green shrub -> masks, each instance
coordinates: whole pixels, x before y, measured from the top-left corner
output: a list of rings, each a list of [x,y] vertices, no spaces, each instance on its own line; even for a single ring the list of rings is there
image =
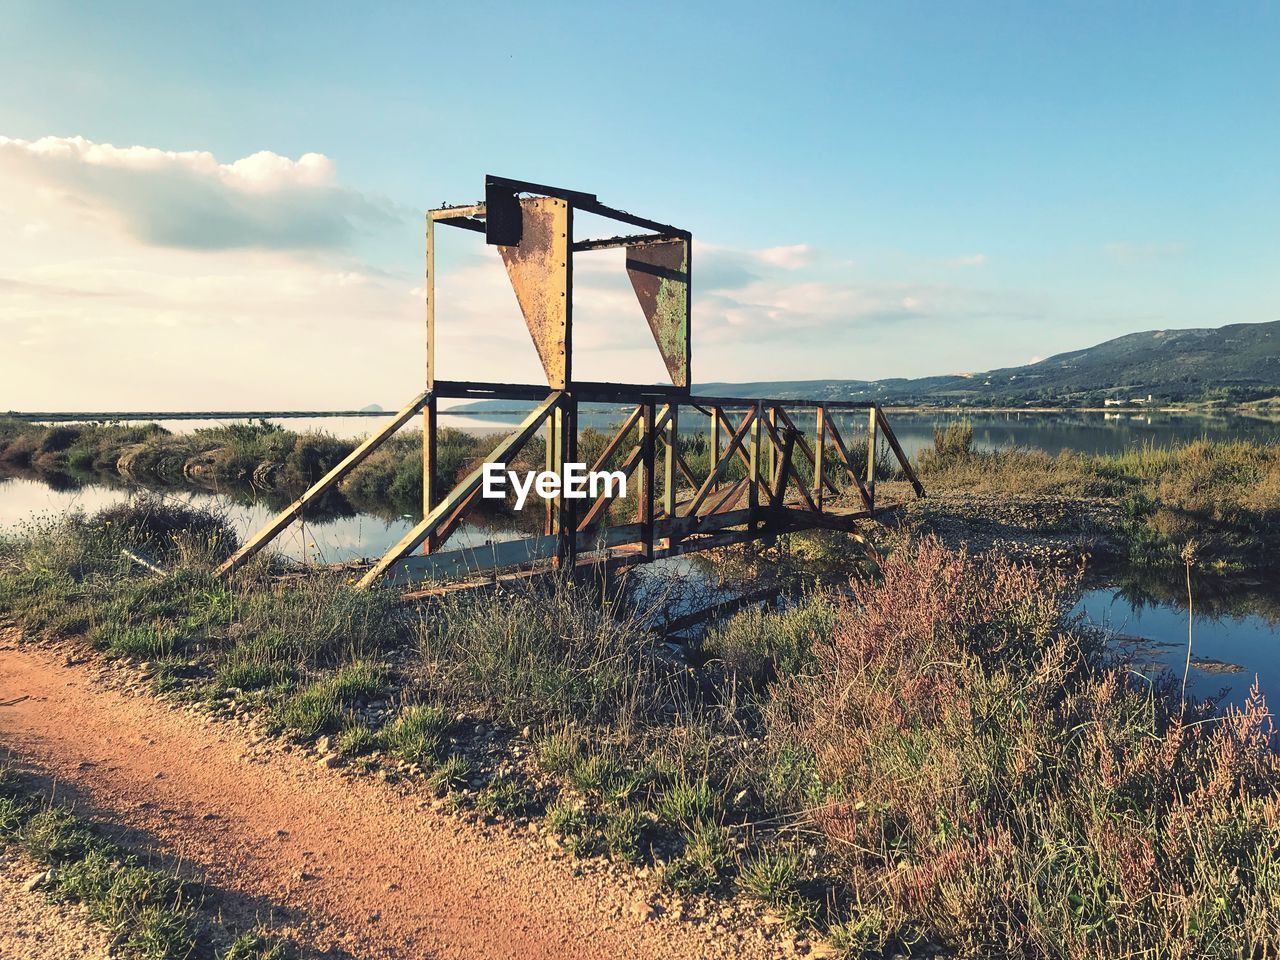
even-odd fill
[[[447,594],[425,610],[415,627],[427,689],[453,709],[464,710],[480,704],[496,711],[498,719],[511,725],[601,722],[623,729],[645,717],[655,717],[673,701],[674,692],[650,652],[652,638],[637,622],[615,612],[586,591],[558,581],[547,589],[531,587],[483,593],[463,592]]]
[[[438,705],[422,704],[404,708],[393,722],[382,730],[381,739],[384,747],[399,756],[407,762],[427,766],[437,760],[445,747],[447,733],[451,725],[450,719]]]
[[[803,878],[801,858],[797,852],[791,849],[763,849],[742,867],[739,877],[739,884],[747,894],[762,903],[773,906],[786,905],[796,898]]]
[[[1280,875],[1270,867],[1271,850],[1280,848],[1280,757],[1272,750],[1269,717],[1260,694],[1216,723],[1198,708],[1183,713],[1176,699],[1102,660],[1100,638],[1076,632],[1067,616],[1077,588],[1073,576],[992,559],[979,562],[926,541],[888,557],[878,581],[857,582],[814,671],[778,685],[768,711],[770,748],[812,758],[828,799],[808,810],[851,902],[874,908],[875,914],[860,914],[847,938],[897,950],[923,941],[965,955],[1101,957],[1208,956],[1230,943],[1232,955],[1265,955],[1280,944]]]
[[[382,691],[385,681],[385,670],[379,666],[366,662],[355,662],[339,669],[330,675],[314,681],[284,699],[275,709],[274,714],[277,723],[304,739],[335,732],[346,722],[352,705],[361,698],[372,698]]]
[[[756,692],[780,676],[793,676],[809,670],[814,662],[812,650],[817,645],[829,643],[835,623],[835,603],[826,593],[815,593],[777,611],[757,607],[746,609],[709,631],[703,642],[703,650],[706,655],[722,662],[731,676]]]
[[[681,854],[667,866],[662,879],[665,886],[682,893],[702,893],[710,890],[718,885],[731,862],[730,848],[723,828],[707,822],[700,822],[689,828],[684,837],[684,848]]]

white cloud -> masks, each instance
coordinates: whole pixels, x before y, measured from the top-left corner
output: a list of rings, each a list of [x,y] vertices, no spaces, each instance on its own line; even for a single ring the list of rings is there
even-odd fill
[[[946,262],[952,266],[964,267],[973,266],[984,266],[988,259],[986,254],[982,253],[975,253],[973,254],[963,255],[952,258]]]
[[[205,151],[169,151],[143,146],[118,147],[75,137],[47,137],[32,141],[0,137],[0,177],[26,180],[63,205],[115,218],[133,238],[150,245],[195,249],[267,248],[272,249],[323,249],[344,247],[361,233],[380,228],[400,217],[390,203],[338,185],[333,161],[321,154],[308,153],[294,160],[264,150],[230,163],[222,163]]]
[[[1114,242],[1104,245],[1103,253],[1112,261],[1123,266],[1142,265],[1180,257],[1186,253],[1186,244],[1178,242],[1138,243],[1124,242]]]
[[[34,142],[0,139],[0,333],[0,407],[30,409],[148,409],[342,406],[400,402],[422,387],[422,305],[410,292],[419,278],[377,268],[342,247],[342,232],[374,224],[376,204],[339,185],[332,163],[315,153],[291,160],[264,152],[224,165],[208,154],[111,147],[76,138],[47,138]],[[313,223],[325,240],[296,236]],[[410,245],[417,231],[405,225]]]
[[[814,258],[814,250],[806,244],[795,244],[797,245],[780,246],[763,249],[755,252],[755,257],[759,259],[762,263],[788,270],[797,270],[812,263]]]
[[[332,408],[377,402],[393,408],[421,389],[425,374],[421,268],[391,270],[358,258],[349,243],[359,230],[378,230],[412,262],[420,253],[421,233],[413,221],[397,221],[391,206],[343,186],[331,161],[316,153],[292,159],[264,152],[223,164],[210,154],[94,144],[80,138],[0,139],[0,338],[0,409]],[[969,333],[984,323],[1019,329],[1042,308],[990,290],[865,275],[856,265],[806,245],[740,249],[699,243],[694,252],[694,372],[700,381],[809,376],[864,377],[919,373],[983,363]],[[498,256],[475,235],[459,230],[437,257],[437,371],[443,378],[541,382],[541,369]],[[627,278],[621,251],[602,251],[575,260],[575,371],[584,379],[661,382],[665,372]],[[962,338],[939,336],[940,328],[962,325]]]

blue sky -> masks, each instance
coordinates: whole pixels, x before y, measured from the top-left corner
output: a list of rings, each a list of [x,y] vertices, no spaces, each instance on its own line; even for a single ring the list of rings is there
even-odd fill
[[[250,404],[396,403],[421,380],[421,209],[476,198],[486,171],[586,190],[615,205],[691,228],[702,247],[695,259],[695,375],[698,380],[925,375],[1012,365],[1137,330],[1280,319],[1280,6],[1273,4],[483,4],[69,4],[44,1],[0,5],[0,138],[8,137],[0,215],[0,287],[0,320],[19,347],[0,407],[205,403],[235,390]],[[501,284],[477,297],[461,293],[464,280],[491,286],[502,279],[465,246],[443,265],[453,272],[459,331],[451,374],[535,377],[522,327],[489,330],[490,315],[515,306]],[[597,335],[583,339],[602,377],[630,371],[647,346],[608,325],[623,297],[602,273],[583,287]],[[265,151],[291,161],[316,153],[325,161],[210,193],[210,169],[181,157],[208,153],[224,167]],[[54,162],[43,137],[180,155],[170,165],[138,155]],[[127,388],[95,368],[123,342],[143,351],[157,374]],[[163,373],[197,343],[220,371],[206,379]],[[318,303],[280,293],[334,279],[350,293]],[[283,350],[320,379],[271,373]],[[51,385],[77,350],[75,390]],[[661,370],[646,353],[640,369]]]

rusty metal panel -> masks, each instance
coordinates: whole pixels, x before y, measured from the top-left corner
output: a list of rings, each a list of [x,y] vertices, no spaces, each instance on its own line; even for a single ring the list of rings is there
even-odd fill
[[[676,387],[689,388],[689,332],[690,304],[689,243],[686,239],[627,246],[626,266],[631,282],[673,383]]]
[[[570,375],[569,354],[569,209],[566,201],[555,198],[527,198],[520,201],[522,212],[522,230],[519,244],[497,246],[551,388],[565,389]]]

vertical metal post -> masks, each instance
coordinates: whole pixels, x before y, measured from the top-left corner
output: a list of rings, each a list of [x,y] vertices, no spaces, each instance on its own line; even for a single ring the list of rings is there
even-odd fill
[[[434,263],[434,221],[429,214],[426,221],[425,240],[426,244],[425,281],[426,333],[426,375],[428,389],[434,389],[434,338],[435,320],[434,287],[435,268]]]
[[[649,400],[643,404],[644,410],[641,422],[641,457],[640,486],[637,503],[637,520],[641,525],[641,541],[642,555],[647,559],[652,559],[653,553],[654,473],[654,416],[655,402]]]
[[[873,404],[869,411],[868,440],[868,447],[866,477],[866,485],[869,498],[871,502],[871,512],[874,514],[876,470],[878,417],[878,407]]]
[[[709,476],[714,476],[719,460],[720,437],[721,423],[721,412],[719,406],[711,407],[710,443],[709,460]],[[718,488],[718,483],[713,482],[710,491],[713,495]]]
[[[826,417],[825,405],[820,404],[816,410],[815,442],[814,457],[814,488],[813,492],[815,504],[820,512],[823,508]]]
[[[768,422],[774,429],[769,435],[767,467],[766,475],[769,488],[773,489],[777,480],[778,460],[779,452],[775,447],[771,438],[777,434],[777,422],[776,407],[770,405],[768,411]]]
[[[428,390],[434,390],[434,330],[435,326],[434,309],[434,221],[428,213],[425,226],[425,273],[424,282],[426,322],[426,380]],[[436,398],[432,395],[423,410],[423,517],[428,516],[434,507],[435,501],[434,477],[437,458],[436,441]],[[437,545],[435,536],[430,536],[424,542],[422,548],[424,553],[429,553]]]
[[[569,395],[557,410],[557,416],[560,424],[561,448],[560,464],[561,492],[559,498],[559,541],[557,547],[557,563],[564,569],[573,570],[576,562],[577,544],[576,500],[566,496],[564,489],[565,464],[577,462],[577,399]]]
[[[436,486],[437,442],[437,401],[433,394],[428,400],[423,411],[423,474],[422,481],[423,499],[422,506],[424,519],[434,508],[436,500],[435,490]],[[429,553],[440,544],[434,534],[424,540],[422,548],[423,553]]]
[[[676,492],[678,480],[677,462],[678,450],[678,404],[673,400],[669,406],[669,415],[666,433],[667,445],[664,469],[664,484],[663,511],[668,518],[676,516]]]
[[[565,208],[565,231],[563,239],[564,260],[562,264],[564,271],[564,289],[562,295],[565,300],[564,312],[565,322],[563,370],[565,390],[573,390],[573,374],[572,370],[573,352],[573,222],[574,206],[565,199],[562,203]]]
[[[559,405],[548,413],[546,424],[545,455],[545,470],[549,473],[558,472],[558,462],[560,441],[559,432],[560,424]],[[545,510],[544,535],[550,535],[556,532],[555,522],[556,518],[556,503],[554,498],[548,498],[544,501]]]
[[[758,529],[761,431],[760,425],[763,414],[763,402],[757,399],[750,430],[748,484],[748,503],[750,514],[749,529],[754,532]]]

